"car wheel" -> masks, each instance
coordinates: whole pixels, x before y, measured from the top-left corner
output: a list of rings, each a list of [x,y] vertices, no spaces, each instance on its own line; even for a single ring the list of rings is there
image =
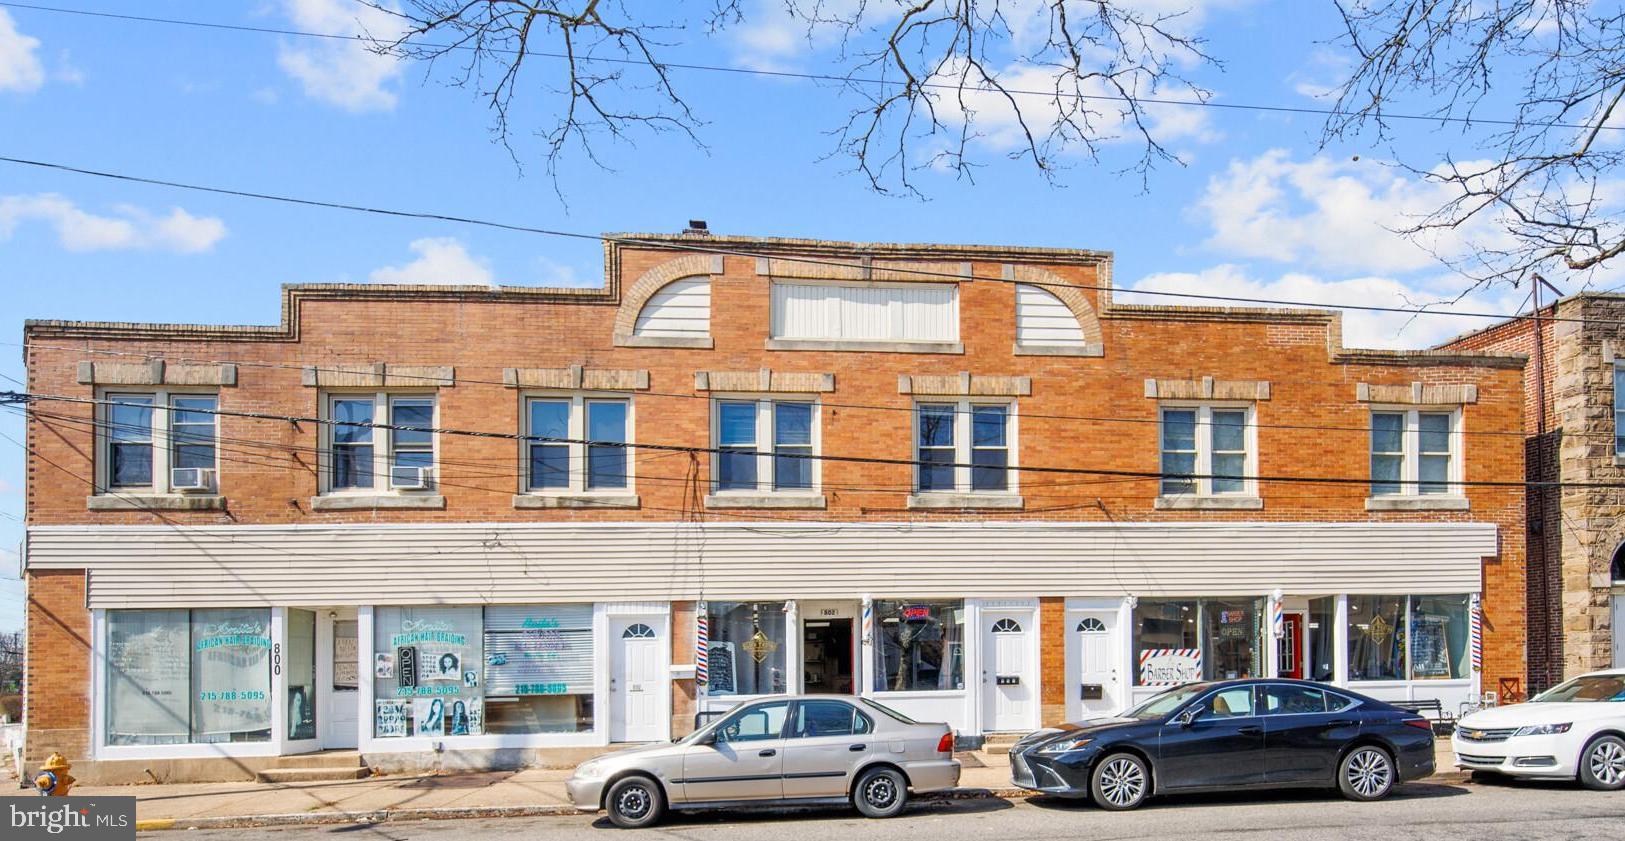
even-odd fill
[[[1144,761],[1132,754],[1121,753],[1108,756],[1097,765],[1091,776],[1090,794],[1095,803],[1104,809],[1121,811],[1137,808],[1146,800],[1150,793],[1151,779],[1150,769]]]
[[[1393,758],[1384,750],[1374,746],[1361,746],[1349,753],[1339,765],[1338,783],[1341,793],[1349,799],[1359,801],[1374,801],[1387,796],[1393,789],[1397,777]]]
[[[880,767],[867,770],[860,775],[853,789],[851,797],[854,807],[864,816],[872,818],[888,818],[899,814],[904,808],[908,797],[906,780],[900,772],[891,768]]]
[[[1581,754],[1579,780],[1585,787],[1596,790],[1614,791],[1625,788],[1625,741],[1616,736],[1603,735],[1588,743]]]
[[[663,790],[657,782],[645,776],[630,776],[620,780],[611,786],[605,799],[605,807],[611,821],[615,826],[623,828],[642,828],[654,824],[663,816],[666,806]]]

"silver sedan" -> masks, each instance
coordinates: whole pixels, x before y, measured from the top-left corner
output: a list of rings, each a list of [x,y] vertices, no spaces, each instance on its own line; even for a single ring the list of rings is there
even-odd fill
[[[743,704],[696,732],[672,743],[634,747],[598,757],[579,765],[565,786],[573,804],[584,811],[606,810],[613,824],[631,829],[656,823],[667,809],[691,809],[753,804],[850,804],[867,817],[890,817],[902,811],[910,794],[950,789],[957,786],[961,767],[952,755],[954,735],[946,723],[920,723],[871,700],[849,696],[782,696]]]

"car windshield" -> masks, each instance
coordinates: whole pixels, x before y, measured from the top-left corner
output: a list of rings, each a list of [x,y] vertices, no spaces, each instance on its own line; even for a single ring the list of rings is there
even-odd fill
[[[1549,702],[1625,702],[1625,675],[1590,675],[1576,678],[1559,685],[1531,699],[1530,703]]]
[[[1165,717],[1208,688],[1209,684],[1190,684],[1165,691],[1153,697],[1124,713],[1124,717],[1146,720]]]

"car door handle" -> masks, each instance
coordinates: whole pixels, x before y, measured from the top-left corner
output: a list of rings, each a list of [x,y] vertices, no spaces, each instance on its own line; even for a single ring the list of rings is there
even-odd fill
[[[1239,728],[1237,732],[1242,735],[1252,736],[1262,734],[1263,730],[1261,726],[1245,726]]]
[[[854,752],[860,752],[866,750],[867,746],[868,745],[861,743],[857,744],[849,745],[849,751]]]
[[[758,752],[758,756],[763,757],[770,757],[775,756],[777,752],[776,749],[764,749]]]
[[[1342,727],[1353,726],[1356,722],[1352,720],[1342,719],[1327,722],[1329,727]]]

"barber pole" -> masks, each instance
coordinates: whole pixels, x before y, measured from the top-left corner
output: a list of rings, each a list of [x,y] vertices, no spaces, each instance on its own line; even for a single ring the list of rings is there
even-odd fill
[[[703,686],[707,683],[708,669],[708,607],[706,603],[702,602],[697,605],[696,628],[695,679],[697,686]]]
[[[1270,598],[1270,618],[1272,633],[1275,638],[1279,639],[1285,637],[1284,602],[1282,595],[1278,592]]]
[[[862,602],[861,632],[862,636],[861,645],[867,646],[872,644],[873,636],[873,601],[866,596]]]
[[[1471,599],[1469,614],[1470,622],[1470,657],[1471,667],[1474,672],[1482,672],[1483,660],[1482,614],[1480,596],[1474,595]]]

